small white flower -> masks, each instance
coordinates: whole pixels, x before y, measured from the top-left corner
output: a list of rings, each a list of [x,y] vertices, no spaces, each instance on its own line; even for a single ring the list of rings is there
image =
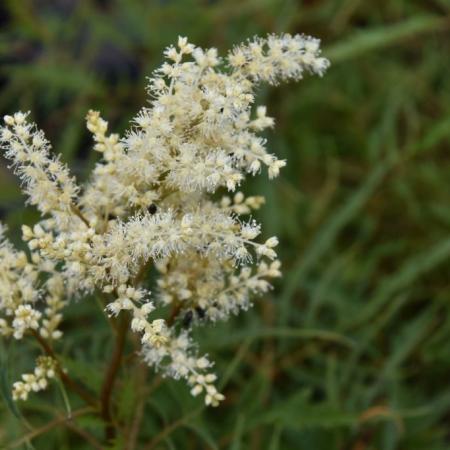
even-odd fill
[[[197,359],[197,367],[200,369],[204,369],[208,367],[209,367],[210,364],[208,360],[204,357]]]

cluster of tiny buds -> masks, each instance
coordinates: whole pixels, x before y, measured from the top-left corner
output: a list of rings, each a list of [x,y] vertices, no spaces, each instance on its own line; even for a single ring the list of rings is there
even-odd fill
[[[111,134],[107,137],[106,134],[108,127],[108,122],[101,118],[99,111],[89,110],[89,111],[86,117],[87,128],[93,135],[96,142],[93,149],[103,154],[104,160],[110,161],[114,159],[115,154],[122,150],[122,146],[119,140],[119,134]]]
[[[147,317],[155,308],[153,302],[146,302],[142,303],[144,296],[150,294],[150,292],[141,290],[125,285],[120,285],[117,289],[118,298],[107,305],[106,310],[109,314],[116,316],[123,310],[127,310],[131,312],[132,317],[131,324],[132,331],[142,334],[142,344],[147,344],[157,348],[168,342],[168,330],[164,319],[155,319],[149,322]],[[113,286],[105,286],[104,292],[110,293]]]
[[[33,309],[31,305],[19,305],[15,312],[15,317],[12,323],[14,331],[14,337],[17,339],[21,339],[26,331],[29,329],[33,330],[37,330],[39,326],[39,319],[41,318],[41,314],[38,310]]]
[[[182,60],[182,56],[190,54],[194,51],[195,47],[194,45],[189,43],[186,37],[181,37],[181,35],[178,39],[177,45],[179,49],[179,52],[174,46],[170,46],[165,50],[164,55],[169,59],[177,63],[178,63]]]
[[[193,386],[191,390],[191,395],[196,396],[204,392],[205,392],[205,401],[206,405],[217,406],[225,398],[224,395],[217,391],[217,389],[213,384],[217,378],[215,374],[210,373],[205,375],[196,373],[190,376],[188,380],[189,384]],[[204,357],[197,359],[196,364],[198,368],[202,370],[209,367],[209,361]]]
[[[252,210],[258,210],[265,202],[265,198],[262,196],[251,196],[245,197],[241,191],[238,191],[231,199],[228,195],[221,198],[220,205],[223,209],[228,209],[238,215],[243,215],[250,214]]]
[[[4,117],[4,121],[7,125],[12,126],[20,126],[24,124],[26,119],[26,114],[22,112],[18,112],[13,115],[13,116],[9,115],[5,115]],[[8,129],[4,129],[2,133],[8,133]],[[11,138],[11,134],[8,134],[7,138]],[[23,130],[21,133],[23,134]],[[11,133],[10,130],[9,133]]]
[[[14,400],[27,400],[30,392],[37,392],[46,389],[48,385],[48,380],[54,378],[56,373],[57,362],[52,358],[48,356],[39,356],[36,361],[36,366],[33,373],[25,374],[22,375],[22,381],[18,381],[13,384],[13,388],[12,395]]]

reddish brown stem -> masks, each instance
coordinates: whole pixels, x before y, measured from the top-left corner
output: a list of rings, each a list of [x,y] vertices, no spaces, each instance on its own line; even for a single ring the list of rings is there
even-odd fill
[[[129,325],[128,321],[124,316],[120,316],[117,331],[115,345],[108,368],[106,372],[102,387],[100,399],[101,407],[101,413],[102,417],[105,422],[105,436],[108,442],[110,442],[115,438],[116,430],[112,422],[111,407],[111,396],[116,378],[120,367],[124,351],[127,330]]]
[[[67,416],[59,416],[54,419],[43,426],[39,428],[33,430],[7,446],[8,449],[11,449],[23,446],[25,444],[35,438],[45,433],[62,424],[67,426],[67,423],[71,422],[76,418],[93,412],[92,407],[85,407],[78,410],[72,412],[70,420]],[[91,444],[95,444],[94,443],[91,436],[89,436]],[[102,448],[99,446],[93,446],[96,448]],[[86,434],[84,437],[87,438]]]
[[[89,223],[80,210],[77,205],[73,204],[72,203],[71,208],[72,212],[79,217],[88,228],[90,227]]]
[[[128,431],[127,442],[124,450],[135,450],[138,441],[138,437],[140,428],[144,415],[144,411],[146,396],[146,390],[144,384],[146,379],[147,371],[147,365],[140,364],[137,370],[136,382],[139,398],[136,403],[137,403],[133,418]]]
[[[79,395],[86,403],[96,408],[98,407],[98,402],[84,387],[80,385],[67,374],[63,369],[56,355],[51,347],[44,338],[41,337],[37,332],[33,330],[32,333],[41,346],[48,356],[52,357],[57,363],[57,371],[60,378],[64,385],[69,389],[73,391]]]
[[[170,315],[167,321],[168,326],[172,326],[174,323],[176,318],[181,310],[181,303],[178,303],[174,305],[170,313]]]

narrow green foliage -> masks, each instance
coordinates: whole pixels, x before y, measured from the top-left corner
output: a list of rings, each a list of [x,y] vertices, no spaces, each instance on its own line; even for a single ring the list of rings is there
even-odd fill
[[[71,164],[78,179],[85,180],[96,159],[85,152],[90,140],[81,123],[88,106],[107,112],[111,129],[120,133],[142,104],[145,77],[157,67],[162,49],[184,34],[197,44],[223,49],[257,34],[302,31],[322,38],[323,54],[333,63],[326,77],[274,89],[265,87],[257,94],[277,123],[277,137],[269,130],[266,134],[269,149],[289,163],[275,184],[255,179],[245,193],[266,195],[266,205],[254,214],[270,235],[279,235],[283,277],[262,301],[254,301],[255,312],[197,334],[202,346],[215,358],[225,402],[216,410],[207,409],[176,382],[163,380],[150,369],[145,375],[145,389],[140,389],[138,374],[123,370],[119,373],[112,409],[122,432],[109,449],[146,450],[196,449],[253,450],[448,450],[450,439],[450,290],[449,279],[450,257],[450,6],[447,0],[393,0],[389,1],[333,0],[262,0],[174,1],[129,0],[55,2],[5,0],[0,6],[1,25],[0,38],[1,116],[16,110],[31,110],[64,161]],[[0,448],[19,442],[19,448],[92,450],[93,445],[62,422],[41,435],[32,433],[67,414],[57,388],[18,410],[10,395],[11,382],[21,368],[33,365],[26,355],[2,347],[0,366]],[[63,326],[67,339],[61,361],[71,375],[96,393],[102,385],[102,368],[113,350],[106,343],[111,331],[105,317],[77,301]],[[36,218],[28,207],[23,210],[21,193],[4,164],[0,164],[0,216],[13,232],[22,223],[34,224]],[[96,439],[102,440],[104,422],[94,413],[88,412],[73,419],[73,424]],[[84,405],[69,391],[68,398],[74,415]],[[133,423],[140,428],[139,437],[130,445]],[[22,417],[31,423],[34,431],[29,430]]]

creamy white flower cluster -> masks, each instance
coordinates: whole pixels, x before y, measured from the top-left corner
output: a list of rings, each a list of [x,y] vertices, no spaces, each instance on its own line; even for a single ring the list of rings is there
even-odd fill
[[[22,112],[5,118],[5,125],[0,130],[0,144],[22,182],[29,201],[41,211],[43,219],[32,227],[24,226],[22,230],[32,257],[16,251],[2,236],[0,247],[0,312],[6,317],[0,319],[0,333],[19,339],[28,332],[37,332],[45,339],[60,338],[61,310],[67,300],[91,292],[101,292],[108,300],[106,310],[112,316],[128,314],[131,330],[141,336],[143,359],[169,377],[186,379],[194,396],[203,393],[207,404],[216,405],[224,398],[213,385],[217,377],[211,370],[213,363],[205,356],[200,356],[189,331],[195,326],[227,318],[250,306],[253,295],[266,293],[271,286],[268,280],[280,276],[280,265],[275,251],[278,241],[275,236],[258,242],[262,227],[249,215],[265,202],[261,196],[246,197],[236,190],[248,175],[255,175],[266,169],[270,179],[276,177],[286,162],[267,152],[266,141],[259,133],[275,124],[263,105],[254,107],[255,89],[260,82],[275,84],[281,81],[301,79],[305,72],[322,75],[330,63],[320,55],[319,40],[304,36],[285,35],[254,39],[233,49],[225,58],[219,57],[216,49],[203,50],[182,38],[165,50],[166,60],[149,80],[150,105],[137,114],[130,129],[123,138],[108,132],[108,124],[95,110],[87,114],[87,127],[93,135],[94,147],[100,158],[87,182],[79,188],[66,166],[51,154],[48,142]],[[152,264],[157,274],[155,293],[152,297],[145,282]],[[15,385],[15,398],[26,398],[27,386],[40,386],[41,380],[30,384]],[[231,195],[213,196],[218,191],[236,192]]]
[[[43,262],[38,254],[32,252],[30,261],[25,252],[15,250],[13,246],[4,236],[6,228],[0,224],[0,313],[4,316],[0,318],[0,334],[6,337],[12,336],[16,339],[22,339],[26,331],[38,331],[42,337],[54,340],[60,338],[62,334],[58,327],[62,319],[61,311],[64,306],[64,281],[51,262]],[[39,275],[45,276],[46,280],[39,281]]]
[[[320,56],[320,40],[312,37],[300,35],[292,36],[286,34],[281,36],[271,35],[265,39],[257,37],[246,45],[236,47],[228,56],[228,62],[233,68],[246,76],[258,81],[265,81],[275,85],[281,80],[300,79],[305,71],[322,76],[329,66],[329,60]]]
[[[46,356],[41,356],[37,358],[34,373],[22,374],[22,381],[18,381],[13,384],[13,388],[12,395],[14,400],[27,400],[28,396],[30,392],[36,392],[47,389],[48,384],[48,380],[54,378],[56,373],[56,361],[50,357]]]
[[[37,130],[35,125],[27,122],[27,114],[19,112],[11,116],[4,116],[5,126],[1,128],[0,145],[5,151],[5,156],[12,161],[12,167],[22,180],[23,186],[31,204],[36,205],[43,214],[50,212],[66,213],[71,207],[74,198],[79,190],[70,174],[69,170],[58,159],[50,155],[50,145],[42,131]],[[61,219],[65,216],[60,214]]]

